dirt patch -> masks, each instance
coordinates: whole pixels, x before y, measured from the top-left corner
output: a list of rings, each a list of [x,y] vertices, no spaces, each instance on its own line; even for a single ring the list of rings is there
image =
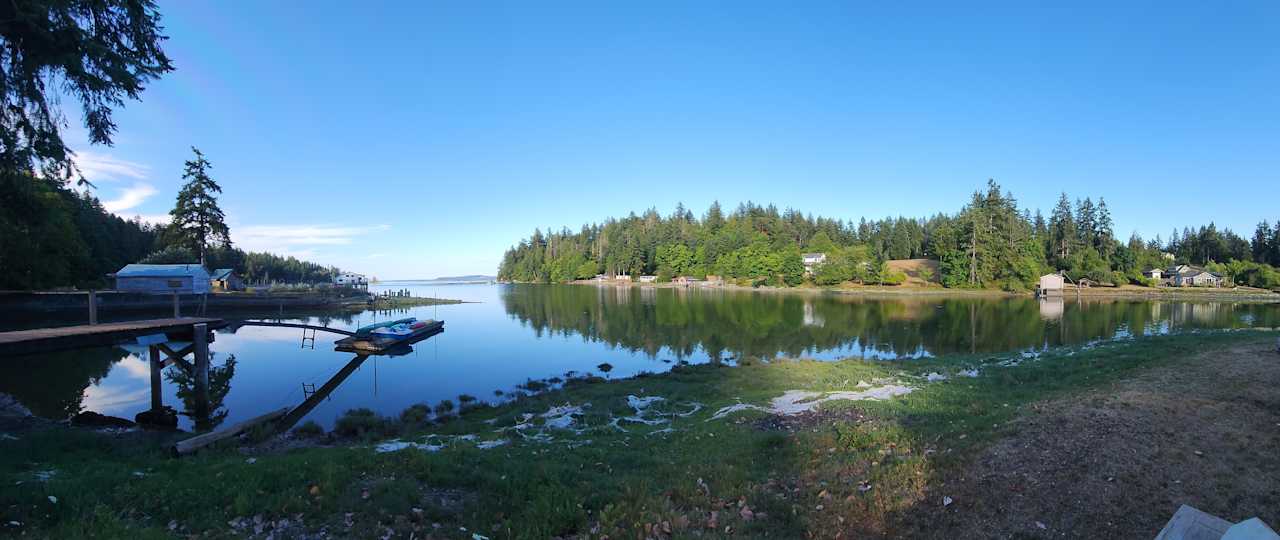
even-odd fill
[[[866,421],[866,416],[860,408],[854,407],[820,407],[814,410],[807,411],[792,415],[769,415],[752,422],[752,426],[759,430],[770,431],[783,431],[793,433],[799,431],[825,427],[833,425],[855,425]],[[740,418],[732,422],[740,424],[746,420]]]
[[[907,277],[906,285],[927,286],[933,284],[939,284],[941,279],[940,264],[938,260],[924,259],[906,259],[902,260],[892,260],[886,261],[887,268],[892,271],[902,271]]]
[[[1258,516],[1273,526],[1280,525],[1280,380],[1280,358],[1269,344],[1259,343],[1234,347],[1152,370],[1112,386],[1057,401],[1037,404],[1013,426],[1015,434],[996,443],[979,456],[969,469],[932,484],[931,498],[951,497],[955,502],[945,508],[916,508],[902,516],[903,535],[954,538],[1153,538],[1182,503],[1233,521]]]

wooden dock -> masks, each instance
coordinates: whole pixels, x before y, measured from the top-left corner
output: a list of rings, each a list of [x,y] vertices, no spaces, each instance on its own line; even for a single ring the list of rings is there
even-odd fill
[[[188,318],[171,318],[49,328],[7,332],[0,332],[0,357],[14,356],[100,346],[108,346],[123,343],[144,335],[165,334],[170,340],[191,341],[194,324],[205,324],[210,330],[225,325],[223,319],[186,317]]]

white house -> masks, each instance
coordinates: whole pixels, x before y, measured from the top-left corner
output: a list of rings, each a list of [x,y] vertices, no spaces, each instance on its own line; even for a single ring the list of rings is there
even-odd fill
[[[115,273],[116,289],[120,291],[159,294],[163,293],[198,294],[211,292],[211,279],[209,273],[201,264],[129,264]]]
[[[657,281],[657,276],[653,275],[640,275],[636,280],[640,283],[653,283]]]
[[[817,265],[825,263],[827,259],[826,253],[802,253],[802,260],[806,274],[812,274]]]
[[[1037,285],[1036,293],[1038,297],[1055,296],[1062,296],[1064,287],[1064,279],[1062,275],[1054,273],[1041,276]]]
[[[363,287],[368,285],[367,279],[364,275],[355,273],[346,272],[338,274],[334,277],[333,282],[336,285],[356,287]]]

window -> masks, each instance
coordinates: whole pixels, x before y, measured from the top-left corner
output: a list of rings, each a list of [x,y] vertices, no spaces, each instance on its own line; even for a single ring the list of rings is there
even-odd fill
[[[180,280],[168,280],[166,285],[170,288],[180,288],[183,286],[183,282]]]

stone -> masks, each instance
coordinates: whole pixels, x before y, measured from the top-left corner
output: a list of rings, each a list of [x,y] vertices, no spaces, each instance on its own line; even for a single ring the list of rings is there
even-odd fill
[[[136,426],[135,422],[122,418],[104,415],[91,411],[84,411],[74,416],[71,421],[72,425],[95,427],[109,427],[130,428]]]
[[[135,420],[139,426],[155,429],[175,430],[177,426],[177,412],[171,407],[167,406],[157,410],[149,410],[139,413],[135,416]]]

